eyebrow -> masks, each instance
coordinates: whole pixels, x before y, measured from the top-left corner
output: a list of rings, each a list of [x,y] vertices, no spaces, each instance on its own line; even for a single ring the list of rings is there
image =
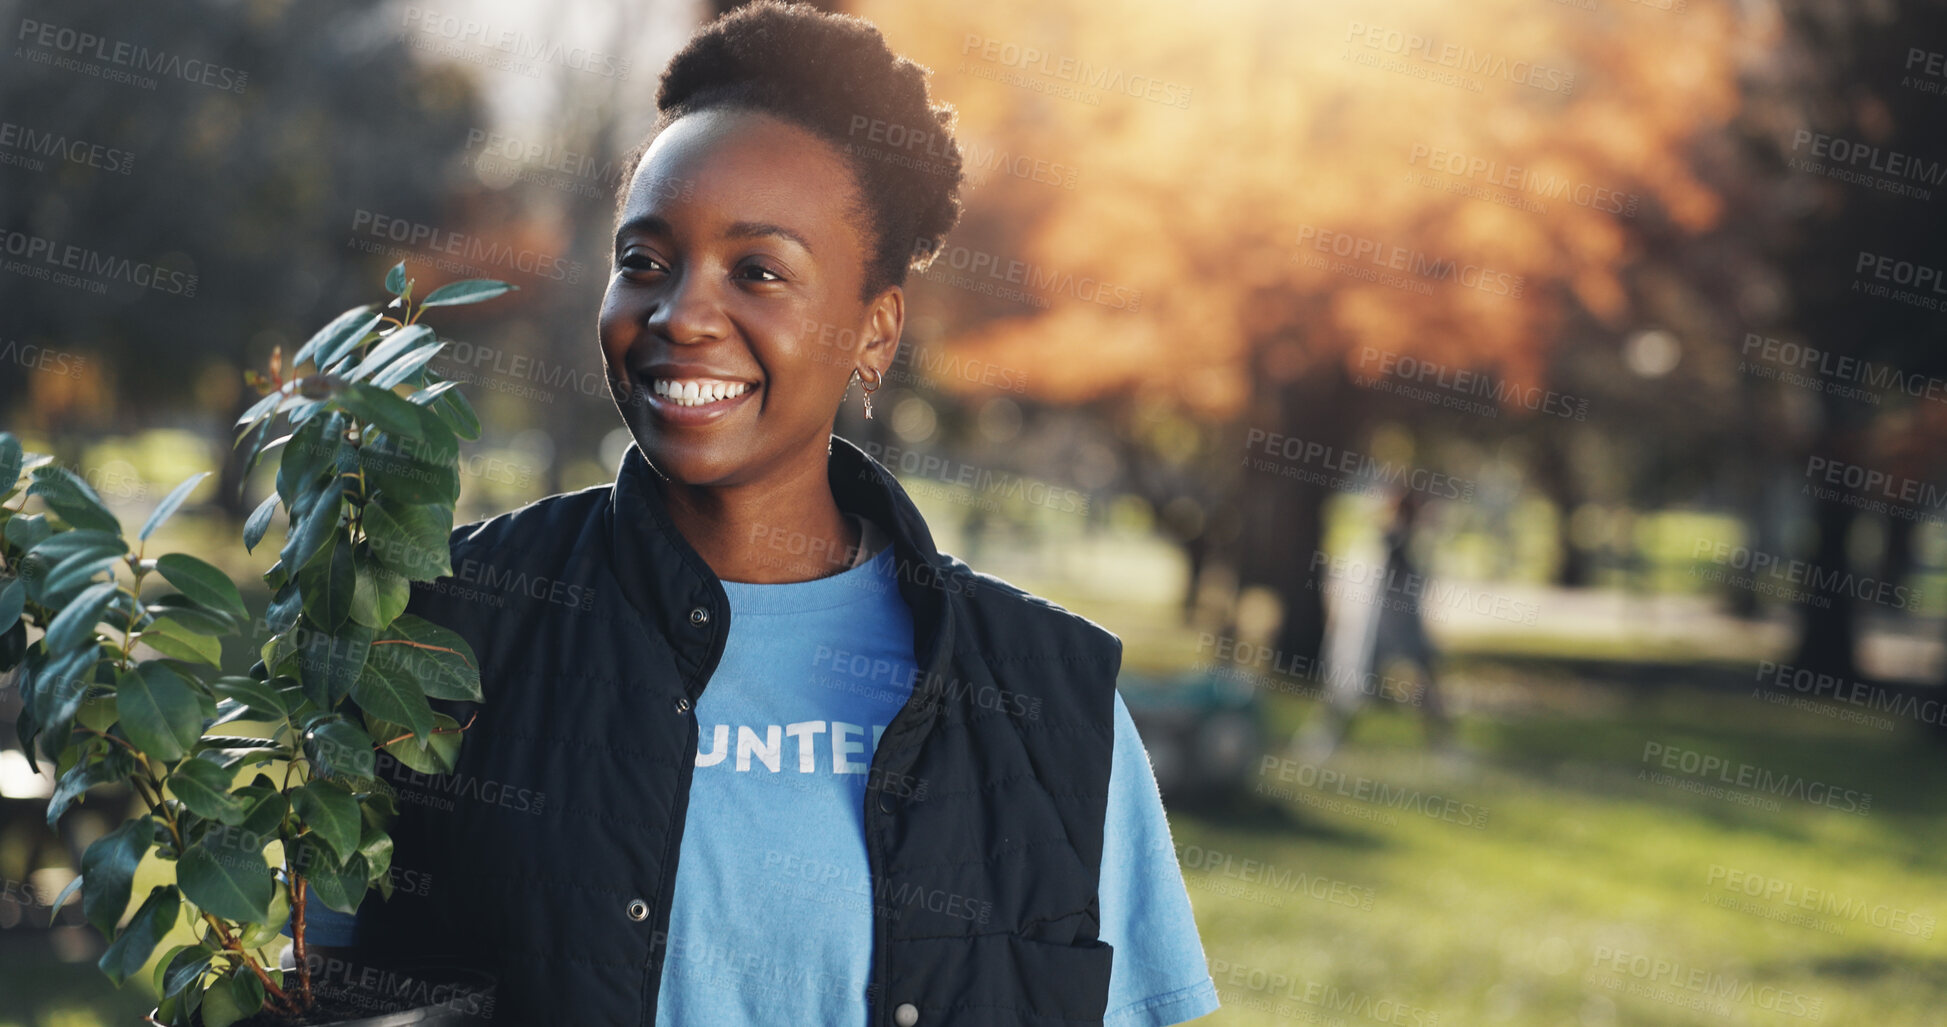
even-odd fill
[[[767,222],[739,221],[729,225],[723,234],[724,239],[744,239],[771,236],[787,239],[808,252],[813,252],[812,248],[802,235],[782,226]],[[639,215],[626,221],[618,228],[614,242],[618,247],[623,237],[637,231],[665,236],[674,234],[670,224],[663,218],[657,215]]]

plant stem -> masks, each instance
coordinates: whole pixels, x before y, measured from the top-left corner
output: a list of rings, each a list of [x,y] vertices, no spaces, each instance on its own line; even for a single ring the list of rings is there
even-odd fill
[[[293,874],[291,878],[292,892],[292,928],[295,958],[299,977],[299,991],[306,1008],[313,1002],[310,967],[308,963],[305,918],[307,884],[303,877]]]

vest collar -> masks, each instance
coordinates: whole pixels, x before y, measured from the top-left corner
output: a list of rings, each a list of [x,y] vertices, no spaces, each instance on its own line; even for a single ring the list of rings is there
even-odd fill
[[[718,577],[674,525],[667,508],[661,474],[633,441],[623,457],[605,512],[612,548],[612,570],[625,597],[643,619],[669,641],[687,678],[694,679],[719,656],[729,621],[729,601]],[[974,587],[953,559],[941,555],[919,510],[888,469],[849,440],[831,434],[828,445],[828,480],[839,509],[872,520],[889,534],[899,589],[914,614],[916,659],[931,681],[943,680],[952,644],[948,596]],[[707,611],[705,623],[696,623],[694,610]]]

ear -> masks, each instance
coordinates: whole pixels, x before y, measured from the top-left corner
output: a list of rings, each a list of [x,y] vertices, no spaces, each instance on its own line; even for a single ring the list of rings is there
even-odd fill
[[[896,285],[888,287],[867,305],[865,326],[860,335],[862,342],[858,356],[859,366],[876,368],[882,375],[890,369],[901,341],[904,313],[903,287]]]

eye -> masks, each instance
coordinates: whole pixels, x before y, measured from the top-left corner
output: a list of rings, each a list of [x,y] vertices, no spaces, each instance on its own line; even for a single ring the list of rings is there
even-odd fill
[[[781,282],[786,279],[782,272],[753,261],[740,266],[738,270],[738,275],[750,281],[765,282]]]
[[[621,270],[632,271],[667,270],[654,258],[639,251],[632,251],[618,259],[617,265]]]

